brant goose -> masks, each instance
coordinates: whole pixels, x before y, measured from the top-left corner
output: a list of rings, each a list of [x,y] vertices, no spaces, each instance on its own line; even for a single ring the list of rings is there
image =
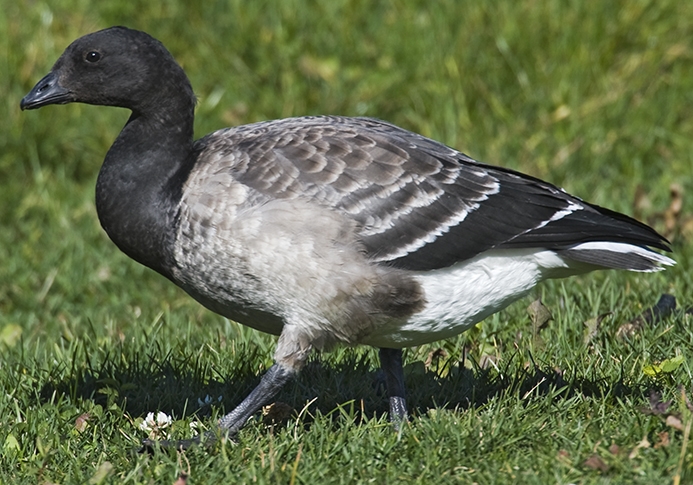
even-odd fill
[[[652,249],[670,251],[669,242],[651,228],[627,216],[586,202],[548,183],[508,169],[486,165],[440,143],[376,119],[324,116],[283,119],[218,130],[194,142],[193,133],[195,97],[187,76],[164,46],[148,34],[122,27],[114,27],[81,37],[69,46],[50,71],[21,101],[22,110],[73,102],[130,108],[131,116],[105,157],[96,185],[96,206],[101,224],[115,244],[130,257],[167,277],[208,309],[252,328],[279,336],[273,365],[246,399],[222,419],[206,438],[235,433],[303,367],[312,349],[328,349],[336,344],[378,346],[389,395],[391,419],[397,427],[407,416],[401,349],[455,336],[524,295],[542,280],[607,268],[652,272],[675,262]],[[183,447],[201,440],[168,443]]]

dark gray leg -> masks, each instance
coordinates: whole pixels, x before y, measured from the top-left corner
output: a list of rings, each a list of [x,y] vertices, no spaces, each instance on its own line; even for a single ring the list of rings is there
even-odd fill
[[[188,440],[172,441],[155,441],[147,439],[143,442],[144,448],[140,451],[152,451],[157,444],[163,447],[174,447],[178,449],[185,449],[198,443],[213,444],[219,436],[227,436],[236,434],[243,426],[250,417],[273,399],[286,382],[294,376],[295,372],[275,363],[262,378],[257,387],[232,411],[219,420],[218,427],[207,432],[203,435]]]
[[[234,435],[241,429],[249,418],[272,400],[283,386],[295,375],[294,371],[286,368],[278,364],[274,364],[262,378],[257,387],[232,411],[219,420],[219,427],[222,432],[227,435]]]
[[[380,348],[379,353],[382,371],[384,371],[390,407],[390,420],[397,431],[401,425],[407,418],[407,409],[405,396],[404,379],[402,360],[402,349]]]

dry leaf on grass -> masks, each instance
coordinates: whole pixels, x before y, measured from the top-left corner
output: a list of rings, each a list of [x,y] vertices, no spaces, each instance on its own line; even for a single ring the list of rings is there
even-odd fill
[[[682,431],[683,429],[683,425],[681,420],[680,417],[674,414],[672,414],[667,416],[666,420],[666,424],[671,427],[677,430]]]
[[[609,467],[598,454],[592,454],[584,463],[584,465],[589,468],[603,472],[608,471]]]
[[[640,320],[644,323],[651,324],[670,316],[677,307],[676,299],[673,295],[665,293],[661,295],[657,303],[652,307],[646,310],[637,317],[635,318]]]
[[[650,407],[641,409],[643,413],[647,414],[658,415],[662,415],[667,414],[672,405],[672,401],[662,401],[661,394],[655,391],[651,391],[650,394],[649,401]]]
[[[612,315],[612,312],[607,312],[592,318],[591,318],[584,322],[585,329],[584,334],[584,338],[583,340],[586,346],[594,339],[598,333],[601,323],[607,316]]]
[[[181,472],[178,477],[176,481],[172,484],[175,485],[187,485],[187,481],[188,477],[187,473]]]
[[[669,207],[664,212],[662,216],[664,220],[665,229],[664,232],[666,236],[671,237],[673,236],[676,230],[680,225],[680,218],[683,205],[683,195],[684,191],[682,185],[677,183],[672,183],[670,186],[670,195],[671,199]]]
[[[83,413],[77,418],[76,418],[74,427],[77,431],[81,433],[82,432],[86,429],[88,422],[91,417],[92,416],[88,413]]]
[[[429,370],[435,361],[436,365],[440,360],[448,357],[448,353],[442,348],[435,348],[437,349],[430,351],[424,363],[425,369]]]
[[[639,331],[647,325],[650,325],[670,316],[677,307],[675,296],[668,294],[662,294],[655,305],[645,310],[639,315],[632,320],[620,326],[616,334],[616,338],[621,338],[630,337]]]
[[[630,453],[629,455],[629,459],[633,459],[638,456],[639,452],[640,448],[641,449],[649,448],[651,445],[649,441],[647,440],[647,436],[644,436],[642,440],[633,449]]]
[[[652,226],[656,226],[659,230],[667,239],[672,240],[679,235],[688,240],[693,239],[693,215],[689,214],[683,212],[685,190],[681,184],[677,183],[672,183],[669,188],[670,201],[668,207],[663,211],[651,214],[652,204],[645,191],[642,187],[637,187],[633,204],[635,217],[640,220],[647,220],[648,224]],[[650,213],[649,218],[644,215]]]
[[[667,447],[670,443],[670,437],[668,431],[663,431],[658,433],[658,437],[659,441],[655,443],[654,448],[657,449],[664,447]]]
[[[552,315],[549,309],[542,303],[541,299],[536,299],[527,307],[527,311],[532,321],[533,328],[536,333],[545,328],[549,321],[553,319]]]

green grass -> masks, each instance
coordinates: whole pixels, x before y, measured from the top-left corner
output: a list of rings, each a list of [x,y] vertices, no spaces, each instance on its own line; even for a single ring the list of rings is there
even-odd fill
[[[693,481],[693,447],[684,436],[693,419],[678,388],[693,394],[693,318],[681,311],[622,340],[615,336],[620,327],[670,292],[684,309],[692,305],[693,218],[693,3],[678,0],[603,2],[562,0],[474,2],[304,0],[206,2],[203,8],[181,0],[117,2],[0,0],[0,84],[3,110],[0,131],[0,483],[174,483],[182,470],[190,472],[188,483],[664,483]],[[75,37],[116,23],[146,30],[165,43],[188,72],[199,99],[197,135],[225,126],[288,116],[325,113],[379,117],[440,140],[484,161],[517,169],[551,181],[584,198],[646,220],[673,240],[678,266],[658,274],[603,273],[545,284],[527,298],[456,339],[406,351],[407,386],[413,417],[399,436],[388,427],[385,398],[377,387],[377,353],[364,347],[315,356],[298,380],[277,397],[296,411],[272,426],[255,417],[234,442],[177,453],[137,454],[138,442],[146,436],[137,426],[150,410],[173,414],[173,437],[190,436],[188,423],[197,419],[207,426],[239,402],[270,364],[274,340],[207,312],[168,282],[121,255],[99,228],[93,204],[94,181],[103,156],[128,115],[125,111],[76,104],[20,113],[19,101]],[[537,335],[524,308],[539,296],[555,318]],[[663,416],[645,413],[652,389],[674,404]],[[672,371],[652,378],[642,370],[651,364],[680,356],[682,363]],[[594,338],[585,344],[585,322],[607,312]],[[683,196],[680,214],[672,218],[671,184],[679,184]],[[447,353],[426,366],[427,356],[439,347]],[[667,425],[665,417],[677,412],[683,426]],[[211,407],[197,405],[207,394],[215,400]]]

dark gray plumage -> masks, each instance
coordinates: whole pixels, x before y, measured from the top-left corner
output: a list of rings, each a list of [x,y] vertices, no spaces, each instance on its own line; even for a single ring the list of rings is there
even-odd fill
[[[674,262],[650,248],[669,250],[668,242],[652,229],[624,215],[583,202],[548,183],[505,169],[484,165],[440,143],[372,118],[308,117],[265,122],[218,131],[193,142],[194,95],[188,79],[164,46],[147,34],[118,26],[82,37],[69,46],[50,71],[20,103],[23,109],[73,102],[130,108],[132,115],[107,154],[97,181],[96,203],[100,222],[115,244],[129,256],[166,276],[211,310],[255,328],[279,336],[274,365],[247,399],[219,422],[223,432],[234,433],[301,368],[313,348],[326,349],[335,344],[370,344],[378,347],[390,397],[392,420],[398,424],[407,415],[400,348],[456,335],[525,294],[540,281],[605,267],[653,272]]]

